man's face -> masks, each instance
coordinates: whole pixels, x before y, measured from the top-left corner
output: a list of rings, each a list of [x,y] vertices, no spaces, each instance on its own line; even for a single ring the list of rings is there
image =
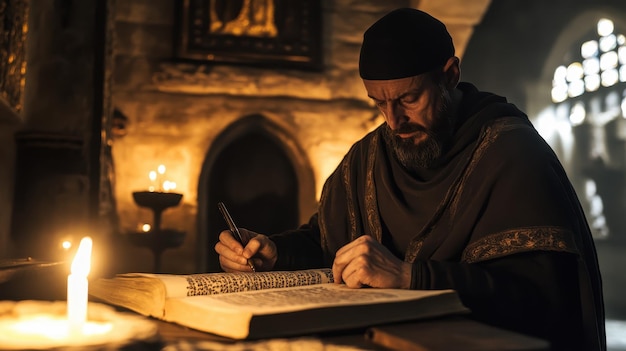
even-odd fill
[[[390,145],[399,161],[409,170],[431,167],[442,155],[453,133],[453,122],[449,112],[451,100],[449,91],[441,84],[437,84],[427,73],[418,76],[389,80],[364,80],[364,84],[369,96],[376,104],[384,116],[387,123],[384,134],[386,142]]]

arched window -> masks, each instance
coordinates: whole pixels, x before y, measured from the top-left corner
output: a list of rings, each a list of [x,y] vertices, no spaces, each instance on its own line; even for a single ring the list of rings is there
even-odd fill
[[[552,93],[552,101],[556,103],[572,100],[578,102],[576,98],[581,97],[584,93],[596,92],[604,88],[611,88],[626,81],[626,36],[615,33],[613,21],[605,18],[599,20],[597,24],[597,35],[581,44],[579,50],[580,55],[567,65],[562,65],[556,68],[554,73]],[[573,114],[571,120],[573,124],[580,124],[585,117],[578,108],[578,113]],[[622,95],[621,106],[626,108],[626,99]],[[626,116],[626,111],[622,111],[622,117]],[[573,106],[581,106],[577,104]]]
[[[574,168],[581,178],[579,183],[582,189],[577,189],[595,237],[608,237],[610,232],[619,232],[624,226],[621,211],[625,209],[622,191],[616,190],[624,188],[624,175],[626,128],[626,36],[617,31],[612,20],[603,17],[581,40],[573,45],[563,59],[563,63],[555,69],[552,82],[551,98],[555,106],[556,117],[569,121],[575,145]]]

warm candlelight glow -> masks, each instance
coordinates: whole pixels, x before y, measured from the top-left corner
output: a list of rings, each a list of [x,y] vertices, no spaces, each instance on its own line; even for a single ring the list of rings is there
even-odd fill
[[[63,241],[61,245],[64,250],[68,250],[72,247],[72,243],[70,241],[66,240],[64,241]]]
[[[149,232],[151,229],[151,225],[146,223],[142,225],[141,230],[144,232]]]
[[[151,182],[151,184],[148,189],[150,192],[154,192],[156,189],[155,185],[156,185],[157,176],[157,172],[155,171],[150,171],[149,174],[149,178]]]
[[[156,171],[149,171],[149,178],[152,184],[148,188],[148,192],[168,192],[176,189],[176,183],[172,181],[165,179],[165,175],[166,169],[165,165],[162,164],[158,166]]]
[[[22,320],[10,325],[10,329],[15,332],[23,335],[40,336],[51,339],[61,339],[69,337],[67,324],[61,322],[60,320],[48,315],[39,315],[27,320]],[[109,323],[87,323],[81,331],[84,336],[104,334],[108,332],[112,329],[112,325]]]
[[[74,259],[71,266],[71,273],[68,277],[67,298],[67,314],[70,330],[82,333],[87,317],[88,289],[88,284],[87,275],[89,274],[91,262],[92,240],[90,237],[84,237],[81,241]]]
[[[66,301],[47,301],[24,300],[20,301],[0,301],[0,350],[41,350],[45,349],[56,350],[82,350],[87,349],[92,350],[126,349],[118,346],[126,345],[136,340],[150,340],[156,335],[157,329],[154,323],[140,316],[127,313],[120,313],[110,306],[91,302],[89,306],[89,320],[83,326],[80,332],[71,329],[66,313]]]
[[[170,190],[174,190],[176,187],[176,183],[174,182],[168,181],[170,180],[165,180],[163,183],[163,189],[165,192],[169,192]]]

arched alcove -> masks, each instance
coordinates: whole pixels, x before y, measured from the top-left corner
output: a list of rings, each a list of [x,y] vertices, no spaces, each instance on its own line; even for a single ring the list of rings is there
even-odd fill
[[[226,204],[237,225],[263,234],[272,234],[295,228],[315,210],[316,203],[312,170],[304,152],[298,146],[289,133],[262,115],[252,115],[240,119],[224,130],[213,142],[203,165],[198,188],[198,271],[220,271],[219,264],[213,248],[221,231],[227,227],[217,208],[217,202],[222,201]]]

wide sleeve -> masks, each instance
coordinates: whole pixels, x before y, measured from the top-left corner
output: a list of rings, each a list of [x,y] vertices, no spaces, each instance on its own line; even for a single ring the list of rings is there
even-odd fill
[[[453,218],[453,226],[462,226],[470,229],[470,237],[461,259],[466,262],[477,262],[522,252],[536,251],[540,250],[578,253],[582,245],[582,236],[590,234],[577,198],[565,173],[556,156],[531,126],[501,132],[477,162],[475,169],[464,185]]]
[[[581,269],[592,262],[585,262],[583,251],[590,249],[583,244],[590,235],[577,198],[557,158],[532,127],[503,129],[471,167],[473,172],[465,181],[444,227],[450,237],[465,238],[463,251],[458,261],[430,259],[415,260],[413,268],[412,289],[434,289],[451,288],[456,290],[475,318],[494,325],[528,333],[550,340],[554,350],[599,350],[583,329],[586,322],[583,313],[586,305],[594,302],[581,297],[581,285],[586,274],[580,275]]]
[[[472,311],[472,317],[480,321],[500,327],[534,335],[552,341],[554,350],[583,350],[583,335],[578,290],[578,280],[575,255],[569,253],[549,252],[527,252],[473,264],[467,263],[432,261],[417,261],[413,266],[412,289],[456,289],[463,303]]]
[[[297,229],[288,231],[270,236],[270,239],[276,244],[278,255],[278,259],[274,268],[276,270],[293,270],[325,267],[324,263],[322,251],[320,243],[320,231],[318,221],[318,215],[316,212],[310,219],[308,223],[302,225]]]

